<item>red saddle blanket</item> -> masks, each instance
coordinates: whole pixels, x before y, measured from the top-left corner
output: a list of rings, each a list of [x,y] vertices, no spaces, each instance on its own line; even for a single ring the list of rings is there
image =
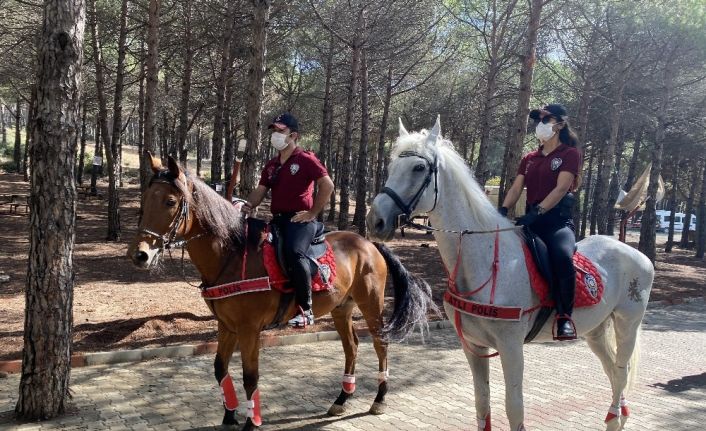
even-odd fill
[[[312,291],[315,292],[328,290],[333,288],[336,276],[336,267],[335,256],[332,247],[328,241],[325,241],[326,245],[326,251],[322,256],[317,259],[319,269],[312,278]],[[292,292],[293,289],[284,287],[288,281],[278,261],[275,248],[272,243],[266,240],[263,244],[263,255],[264,265],[268,274],[272,287],[277,290],[286,293]]]
[[[573,260],[576,271],[576,285],[574,307],[577,308],[591,306],[599,303],[602,297],[604,289],[604,284],[596,266],[583,254],[576,252],[573,256]],[[553,306],[554,302],[551,297],[549,289],[549,285],[540,272],[528,247],[523,246],[528,274],[530,278],[530,282],[533,289],[540,299],[542,306]]]

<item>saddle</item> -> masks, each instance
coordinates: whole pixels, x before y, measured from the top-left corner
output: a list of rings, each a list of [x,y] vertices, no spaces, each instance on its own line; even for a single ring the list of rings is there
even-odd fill
[[[554,303],[551,293],[552,281],[552,273],[547,246],[531,229],[525,226],[523,231],[525,242],[523,248],[525,255],[526,265],[532,288],[539,298],[541,307],[533,326],[525,339],[526,343],[534,339],[546,322],[553,311]],[[588,307],[598,304],[601,300],[604,289],[604,284],[597,267],[584,255],[575,250],[573,257],[574,267],[576,271],[576,284],[574,304],[574,308]]]

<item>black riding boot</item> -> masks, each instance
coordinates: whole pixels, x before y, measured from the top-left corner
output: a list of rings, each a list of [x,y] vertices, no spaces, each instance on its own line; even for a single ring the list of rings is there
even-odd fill
[[[311,309],[312,303],[311,270],[311,264],[308,258],[304,257],[299,257],[291,266],[290,274],[291,284],[295,289],[295,296],[297,304],[300,307],[305,311]]]
[[[575,275],[568,277],[556,279],[556,285],[554,291],[554,297],[556,305],[557,316],[556,321],[556,339],[561,340],[572,340],[577,338],[576,330],[571,317],[574,303],[575,287]]]

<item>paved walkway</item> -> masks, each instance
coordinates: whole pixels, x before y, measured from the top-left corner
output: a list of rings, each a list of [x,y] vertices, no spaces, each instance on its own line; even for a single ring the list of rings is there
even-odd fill
[[[272,348],[262,351],[260,388],[262,393],[264,430],[475,430],[472,388],[470,371],[452,329],[434,331],[424,345],[417,341],[391,347],[391,390],[388,396],[388,412],[380,417],[365,414],[375,395],[376,360],[369,339],[362,339],[358,362],[358,391],[350,403],[348,416],[331,419],[324,414],[338,393],[343,354],[337,341]],[[212,376],[212,357],[201,356],[176,360],[156,360],[147,362],[83,368],[73,371],[74,406],[70,415],[41,424],[16,424],[10,413],[16,403],[18,375],[0,380],[0,429],[154,429],[205,430],[219,424],[222,416],[219,391]],[[645,319],[640,379],[631,396],[632,417],[628,423],[631,430],[704,430],[706,421],[706,313],[703,300],[688,304],[651,309]],[[601,430],[610,398],[608,382],[598,362],[582,341],[568,345],[531,345],[526,347],[526,376],[525,380],[526,424],[530,430]],[[504,390],[499,360],[492,359],[491,383],[494,430],[508,430],[504,409]],[[565,365],[555,368],[550,365],[560,359]],[[237,355],[233,362],[239,367]],[[239,397],[244,397],[240,386]]]

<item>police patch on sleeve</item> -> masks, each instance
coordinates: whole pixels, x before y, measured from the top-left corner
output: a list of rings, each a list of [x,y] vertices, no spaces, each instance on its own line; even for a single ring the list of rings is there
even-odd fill
[[[294,163],[290,165],[290,172],[293,176],[294,175],[298,172],[300,168],[299,164],[295,163]]]
[[[551,169],[552,171],[556,171],[562,165],[563,161],[562,159],[557,157],[557,158],[552,159],[551,164]]]

